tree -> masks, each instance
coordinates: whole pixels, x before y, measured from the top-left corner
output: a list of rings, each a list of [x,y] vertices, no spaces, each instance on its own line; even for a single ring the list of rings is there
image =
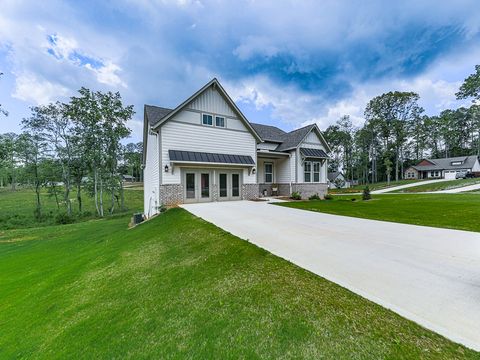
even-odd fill
[[[372,99],[368,104],[365,111],[365,118],[376,130],[383,142],[383,152],[393,151],[395,160],[395,180],[399,179],[400,164],[403,160],[402,157],[408,133],[408,123],[419,117],[424,110],[418,105],[419,95],[413,92],[400,92],[397,91],[385,93]]]
[[[464,81],[459,90],[456,94],[457,99],[473,98],[472,101],[476,101],[480,100],[480,65],[475,65],[475,72],[467,77]]]
[[[95,200],[96,211],[99,216],[104,216],[104,188],[110,189],[111,195],[111,205],[110,212],[113,212],[115,204],[115,191],[123,191],[118,169],[119,164],[118,159],[121,153],[120,141],[129,135],[130,131],[126,126],[126,122],[134,115],[133,106],[124,106],[119,93],[111,93],[93,92],[85,88],[80,88],[78,97],[72,97],[70,102],[67,106],[66,112],[74,124],[73,130],[76,145],[84,150],[85,161],[93,174],[92,194]]]

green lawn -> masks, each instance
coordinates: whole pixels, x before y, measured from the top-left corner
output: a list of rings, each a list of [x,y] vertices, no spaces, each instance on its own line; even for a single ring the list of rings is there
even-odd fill
[[[337,196],[332,200],[292,202],[278,204],[284,206],[333,214],[387,221],[429,226],[474,231],[480,231],[480,194],[467,194],[449,194],[373,195],[373,199],[368,201],[362,201],[360,196]]]
[[[0,232],[0,358],[85,358],[219,358],[223,359],[252,358],[402,359],[478,359],[479,354],[460,346],[342,288],[269,253],[177,208],[131,230],[126,229],[128,216],[32,229],[7,230]],[[342,204],[339,200],[327,204]]]
[[[387,182],[380,182],[372,184],[368,184],[370,191],[383,189],[417,182],[421,183],[421,182],[425,180],[400,180],[398,181],[392,181],[388,184]],[[329,189],[329,193],[334,194],[340,194],[357,193],[362,192],[366,185],[359,185],[353,186],[349,188],[343,189]]]
[[[49,195],[47,191],[43,191],[41,195],[42,206],[44,217],[41,221],[37,221],[34,216],[35,202],[36,200],[34,191],[30,189],[20,189],[16,191],[5,189],[0,189],[0,230],[5,229],[15,229],[29,227],[47,226],[55,224],[55,216],[59,213],[65,213],[65,208],[61,205],[59,211],[54,197]],[[94,200],[85,193],[82,197],[83,205],[83,214],[78,214],[77,209],[78,205],[74,191],[71,195],[72,207],[74,211],[74,221],[84,221],[95,217],[95,209]],[[143,209],[143,192],[139,191],[125,190],[125,204],[127,208],[126,212],[131,213]],[[109,195],[107,193],[104,198],[104,205],[105,211],[107,214],[110,202]],[[119,206],[117,206],[114,214],[119,214]],[[63,195],[59,194],[60,198]]]
[[[427,192],[445,190],[457,188],[470,185],[476,184],[480,182],[480,178],[470,178],[468,179],[462,179],[432,183],[428,184],[419,184],[418,186],[402,189],[394,192],[410,193]]]

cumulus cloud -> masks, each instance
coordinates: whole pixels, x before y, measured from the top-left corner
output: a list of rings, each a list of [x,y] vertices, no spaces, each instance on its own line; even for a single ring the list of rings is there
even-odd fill
[[[15,98],[38,105],[48,103],[65,96],[69,93],[68,89],[58,84],[56,84],[44,79],[39,79],[33,74],[23,73],[16,77],[14,93],[11,95]]]

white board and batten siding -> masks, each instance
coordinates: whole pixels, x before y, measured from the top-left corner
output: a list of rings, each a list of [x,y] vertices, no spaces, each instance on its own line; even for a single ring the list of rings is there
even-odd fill
[[[311,131],[302,142],[299,147],[308,148],[321,149],[327,153],[327,149],[325,147],[323,143],[315,131]],[[297,176],[298,182],[304,182],[304,169],[302,164],[302,160],[299,149],[296,153],[297,161]],[[320,183],[326,183],[327,181],[328,166],[326,161],[320,169]]]
[[[225,154],[238,155],[246,155],[251,156],[254,161],[256,161],[256,148],[257,142],[251,133],[243,126],[243,130],[238,130],[240,120],[231,118],[227,119],[227,128],[218,128],[214,126],[206,126],[201,124],[201,112],[195,112],[187,110],[183,110],[176,116],[171,119],[162,126],[160,131],[162,151],[161,150],[162,162],[162,169],[166,165],[171,166],[168,150],[177,150]],[[181,175],[178,168],[162,175],[162,184],[177,184],[181,183]],[[248,169],[243,169],[243,184],[250,184],[255,183],[256,176],[249,173]],[[215,115],[217,114],[210,110],[205,112]],[[235,124],[233,129],[231,124]]]
[[[147,154],[144,171],[144,214],[149,217],[157,213],[157,207],[159,204],[159,186],[160,182],[159,175],[159,137],[150,133],[149,132],[147,142]]]

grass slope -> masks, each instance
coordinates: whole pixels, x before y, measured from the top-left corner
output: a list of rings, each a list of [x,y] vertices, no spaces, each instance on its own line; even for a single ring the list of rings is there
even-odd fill
[[[395,192],[410,193],[426,192],[437,191],[452,189],[462,187],[479,183],[480,179],[476,178],[470,178],[468,179],[462,179],[447,181],[440,182],[420,185],[395,191]]]
[[[70,225],[3,231],[0,235],[0,358],[222,358],[320,358],[379,359],[420,358],[443,359],[478,358],[479,354],[464,348],[346,290],[293,265],[227,233],[181,209],[172,209],[151,221],[131,230],[126,230],[127,217],[91,221]]]
[[[29,189],[20,189],[16,191],[12,191],[8,189],[0,189],[0,229],[13,229],[53,225],[57,214],[65,212],[65,208],[61,205],[59,211],[56,204],[55,198],[44,191],[41,194],[42,210],[45,216],[40,222],[34,218],[35,200],[35,194],[33,190]],[[78,214],[75,193],[71,193],[72,208],[74,212],[75,221],[84,221],[95,217],[95,207],[93,198],[89,197],[85,192],[82,197],[83,201],[83,215]],[[124,193],[127,210],[130,214],[143,208],[143,192],[126,189]],[[107,193],[104,198],[104,204],[105,212],[107,215],[110,204],[110,199]],[[117,205],[114,213],[119,214],[119,206]],[[59,198],[63,195],[59,193]]]
[[[401,180],[397,181],[392,181],[388,184],[387,182],[380,182],[372,184],[368,184],[369,188],[371,191],[384,189],[402,185],[419,182],[420,183],[425,180]],[[329,189],[329,193],[334,194],[340,194],[357,193],[362,192],[366,185],[358,185],[343,189]]]
[[[373,195],[373,200],[363,202],[359,196],[339,196],[327,201],[309,201],[282,203],[277,205],[332,214],[395,222],[472,231],[480,231],[480,194],[429,194],[399,195]]]

